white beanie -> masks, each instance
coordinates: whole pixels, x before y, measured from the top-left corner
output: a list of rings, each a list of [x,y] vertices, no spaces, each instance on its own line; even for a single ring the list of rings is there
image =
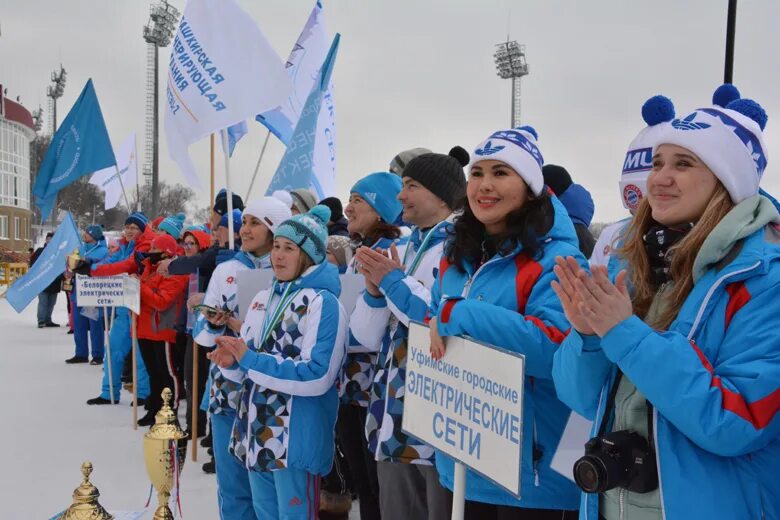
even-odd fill
[[[725,187],[734,203],[737,204],[759,192],[759,183],[767,165],[768,158],[762,132],[767,120],[766,114],[759,104],[749,99],[738,99],[728,104],[726,108],[715,106],[697,109],[683,119],[675,119],[670,123],[662,125],[662,130],[654,137],[653,154],[661,144],[671,144],[683,147],[692,152],[707,166]]]
[[[472,160],[468,167],[469,172],[475,163],[485,160],[495,160],[505,163],[521,176],[535,196],[541,195],[544,187],[544,180],[542,171],[543,157],[536,143],[538,138],[536,131],[531,126],[523,126],[516,129],[503,130],[495,132],[478,146],[472,155]]]
[[[274,192],[274,196],[268,196],[253,200],[243,209],[243,215],[251,215],[256,217],[262,221],[272,232],[275,232],[278,225],[291,217],[291,209],[285,202],[276,196],[278,192]]]
[[[652,169],[653,145],[656,135],[663,130],[661,123],[670,122],[675,116],[673,102],[668,98],[660,95],[656,95],[647,100],[642,107],[642,118],[648,126],[641,130],[630,144],[624,160],[619,186],[622,200],[624,207],[630,211],[635,211],[639,205],[646,192],[647,179]]]

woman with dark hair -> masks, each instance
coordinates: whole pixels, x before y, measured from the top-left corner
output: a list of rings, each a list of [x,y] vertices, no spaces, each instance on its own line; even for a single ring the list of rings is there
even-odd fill
[[[573,256],[583,267],[587,262],[579,251],[577,235],[564,207],[544,186],[541,167],[543,160],[536,143],[536,133],[530,126],[496,132],[475,149],[469,171],[466,204],[445,248],[432,296],[430,328],[432,357],[439,359],[446,354],[443,337],[463,335],[525,355],[526,377],[524,383],[521,482],[522,498],[517,498],[471,470],[467,474],[465,519],[572,519],[577,517],[578,492],[573,483],[549,467],[571,410],[557,399],[552,380],[552,359],[569,326],[560,304],[550,286],[556,255]],[[454,461],[437,449],[435,460],[442,484],[453,490]]]
[[[758,190],[768,160],[762,133],[767,117],[761,106],[751,100],[735,99],[726,105],[697,109],[687,116],[658,126],[651,144],[653,167],[647,181],[647,190],[609,265],[593,267],[592,276],[567,259],[559,258],[554,286],[573,328],[554,358],[553,372],[558,393],[575,410],[593,421],[592,436],[606,439],[587,443],[585,456],[575,464],[574,475],[582,489],[581,518],[640,518],[644,519],[681,518],[780,518],[780,482],[776,477],[780,451],[780,341],[777,296],[780,285],[780,216],[773,203]],[[593,471],[605,443],[632,455],[607,472]],[[639,453],[643,464],[634,463]]]

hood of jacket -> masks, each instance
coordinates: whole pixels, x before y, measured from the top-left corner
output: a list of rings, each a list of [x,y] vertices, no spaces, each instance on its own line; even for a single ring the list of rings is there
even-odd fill
[[[569,244],[578,249],[579,245],[579,241],[571,218],[564,204],[556,197],[552,195],[551,200],[554,212],[553,224],[546,234],[541,237],[540,241],[543,245],[554,240],[562,241]]]
[[[582,224],[589,228],[595,211],[594,201],[589,191],[579,184],[572,184],[561,194],[558,197],[561,202],[564,206],[570,218],[577,224]]]
[[[339,277],[338,268],[329,262],[326,261],[309,268],[298,278],[292,281],[293,286],[293,290],[302,289],[312,289],[316,291],[326,290],[338,298],[341,291],[341,285]],[[275,292],[280,293],[286,288],[287,282],[278,282],[275,278],[273,286]]]

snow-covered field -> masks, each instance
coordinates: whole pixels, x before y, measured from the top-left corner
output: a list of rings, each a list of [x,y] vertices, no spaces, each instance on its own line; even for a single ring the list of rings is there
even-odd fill
[[[119,405],[87,406],[85,400],[99,395],[103,367],[86,364],[68,365],[63,361],[74,355],[73,336],[66,334],[67,313],[64,296],[61,292],[52,319],[63,327],[38,329],[36,317],[37,298],[19,316],[4,299],[0,300],[0,391],[4,412],[0,418],[0,446],[5,446],[0,459],[0,518],[10,520],[47,520],[70,505],[73,491],[81,482],[81,463],[89,459],[93,465],[92,482],[101,492],[100,503],[110,511],[143,511],[150,490],[143,457],[143,435],[148,428],[132,429],[131,395],[123,390]],[[205,449],[198,446],[198,462],[192,463],[189,448],[180,483],[183,518],[187,520],[218,520],[215,476],[202,473],[201,464],[211,459]],[[144,518],[151,518],[156,502],[156,493]],[[358,505],[355,501],[350,518],[359,518]],[[180,414],[183,424],[183,407]]]
[[[85,364],[67,365],[63,361],[74,354],[73,340],[66,327],[38,329],[36,323],[36,300],[19,316],[4,299],[0,299],[0,395],[3,401],[3,411],[0,426],[0,445],[5,447],[0,458],[0,518],[11,520],[46,520],[72,503],[71,494],[81,481],[80,465],[87,459],[94,465],[92,481],[99,489],[101,502],[108,510],[142,510],[147,498],[150,484],[146,476],[143,455],[142,438],[146,428],[133,429],[129,393],[123,392],[120,405],[86,406],[85,400],[99,395],[102,367]],[[202,472],[199,466],[209,458],[204,449],[199,448],[197,463],[192,463],[189,452],[181,480],[183,517],[189,520],[212,520],[218,518],[215,477]],[[66,304],[61,292],[54,315],[54,322],[66,324]]]

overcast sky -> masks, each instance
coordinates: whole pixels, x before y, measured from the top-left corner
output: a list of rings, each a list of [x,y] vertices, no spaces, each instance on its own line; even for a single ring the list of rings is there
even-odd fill
[[[613,221],[625,215],[616,186],[627,146],[643,125],[639,111],[645,99],[660,92],[672,98],[679,114],[709,103],[713,89],[722,82],[727,0],[634,0],[630,1],[498,0],[323,0],[328,31],[343,34],[334,72],[337,131],[338,195],[345,198],[352,183],[367,173],[386,169],[390,159],[400,150],[422,145],[444,154],[456,143],[470,150],[494,130],[508,127],[510,116],[510,81],[497,78],[492,56],[494,46],[508,36],[525,45],[531,74],[523,79],[522,121],[537,128],[545,161],[562,165],[594,195],[597,221]],[[111,137],[117,147],[131,131],[138,134],[139,150],[143,151],[146,47],[141,28],[148,21],[148,0],[0,0],[0,80],[13,100],[18,94],[27,108],[48,107],[45,92],[51,72],[62,63],[69,72],[66,90],[58,105],[61,121],[89,77],[93,78]],[[765,135],[770,159],[763,186],[780,194],[779,168],[772,160],[780,161],[780,3],[776,0],[741,0],[738,11],[734,81],[744,95],[760,101],[770,116]],[[312,7],[313,0],[237,0],[255,20],[282,59],[286,58]],[[230,165],[237,193],[245,195],[266,129],[250,121],[250,133],[238,145]],[[283,153],[283,145],[272,138],[253,195],[262,195]],[[168,155],[161,122],[160,179],[173,183],[185,181]],[[189,148],[204,182],[208,186],[208,139]],[[223,185],[222,160],[217,158],[217,185]],[[160,62],[165,66],[170,48],[161,50]],[[185,0],[174,0],[170,2],[183,11]],[[201,204],[207,204],[208,192],[199,193]],[[159,87],[164,101],[164,82]]]

